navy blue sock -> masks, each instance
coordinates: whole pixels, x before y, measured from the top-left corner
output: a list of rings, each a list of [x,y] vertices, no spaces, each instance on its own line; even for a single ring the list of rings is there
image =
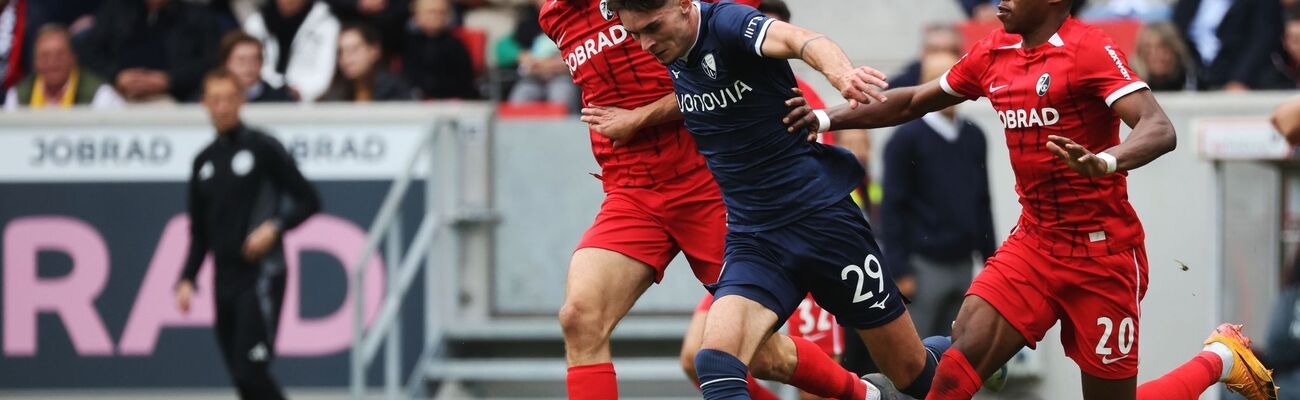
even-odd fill
[[[696,371],[699,379],[701,392],[706,400],[717,400],[750,399],[747,387],[747,367],[735,357],[727,353],[712,349],[702,349],[697,354],[695,360]]]
[[[899,389],[901,392],[915,398],[925,398],[929,391],[937,366],[939,359],[948,349],[953,344],[950,336],[934,336],[923,339],[923,344],[926,350],[926,364],[923,369],[908,387]]]

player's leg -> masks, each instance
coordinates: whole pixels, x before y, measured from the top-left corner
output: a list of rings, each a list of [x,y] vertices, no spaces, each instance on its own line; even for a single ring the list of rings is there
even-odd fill
[[[726,211],[716,184],[707,169],[701,168],[695,172],[664,184],[665,189],[678,195],[670,197],[665,215],[665,224],[675,243],[679,244],[697,277],[706,284],[716,280],[721,267],[726,228]],[[795,344],[807,340],[786,338],[781,340],[767,340],[750,366],[752,373],[749,382],[751,396],[756,399],[773,395],[753,380],[752,376],[783,382],[812,393],[831,398],[841,398],[866,391],[865,384],[853,374],[845,370],[832,358],[823,352],[797,351]],[[692,371],[687,374],[693,378],[694,356],[699,348],[692,335],[703,330],[701,311],[708,311],[710,303],[702,302],[698,307],[685,341],[682,353],[682,363]]]
[[[614,251],[591,247],[579,249],[574,253],[569,270],[564,303],[558,314],[565,341],[566,359],[568,364],[567,385],[571,399],[617,399],[617,385],[609,347],[609,339],[613,329],[635,302],[654,281],[655,271],[646,264]]]
[[[684,372],[691,381],[698,387],[699,381],[695,371],[694,359],[702,343],[706,319],[714,297],[710,294],[706,294],[696,308],[693,313],[683,340],[682,347],[679,356],[679,361]]]
[[[1217,327],[1205,342],[1206,346],[1192,359],[1161,377],[1143,384],[1137,388],[1137,398],[1141,400],[1172,399],[1196,399],[1208,388],[1219,382],[1224,382],[1229,389],[1251,400],[1276,400],[1277,388],[1273,381],[1270,370],[1266,369],[1250,348],[1250,339],[1241,333],[1241,325],[1225,324]]]
[[[695,360],[696,368],[704,398],[710,400],[733,399],[749,399],[747,385],[748,365],[757,350],[775,328],[779,318],[777,314],[759,302],[741,295],[732,293],[719,293],[707,318],[703,342]]]
[[[712,295],[705,295],[697,306],[687,330],[679,356],[681,365],[688,378],[698,387],[699,383],[695,370],[694,359],[701,345],[703,338],[704,325],[713,299]],[[752,399],[757,400],[779,400],[778,396],[760,383],[751,375],[747,379],[748,390]]]
[[[927,399],[971,399],[983,384],[983,378],[991,376],[1024,346],[1035,347],[1049,328],[1055,324],[1057,317],[1040,285],[1043,279],[1034,268],[1044,263],[1036,249],[1030,244],[1024,243],[1023,232],[1016,232],[1008,239],[994,256],[988,260],[986,267],[974,280],[963,302],[953,327],[953,346],[943,353]]]
[[[656,200],[659,195],[654,191],[638,189],[621,189],[608,194],[594,223],[585,233],[571,261],[566,284],[565,300],[558,314],[565,341],[566,357],[568,363],[567,386],[572,399],[617,399],[617,385],[609,348],[609,338],[614,327],[650,285],[662,278],[663,270],[676,253],[666,233],[654,217],[642,210],[653,209],[642,203]]]

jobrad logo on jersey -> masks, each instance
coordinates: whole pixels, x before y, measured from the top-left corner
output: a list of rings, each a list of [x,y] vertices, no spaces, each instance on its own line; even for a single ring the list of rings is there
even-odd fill
[[[745,92],[753,91],[753,88],[740,80],[736,80],[731,87],[725,87],[716,91],[701,94],[679,93],[678,97],[679,111],[683,113],[702,111],[712,111],[716,109],[724,109],[743,100]]]
[[[596,37],[583,40],[576,43],[572,50],[564,55],[564,59],[570,71],[575,72],[578,67],[584,64],[598,54],[610,47],[621,44],[627,40],[628,34],[623,26],[617,24],[612,26],[605,32],[597,32]]]
[[[1050,107],[1046,107],[1041,109],[1033,108],[1029,109],[999,110],[998,113],[999,118],[1006,129],[1012,129],[1049,126],[1054,125],[1059,121],[1059,112],[1055,109]]]

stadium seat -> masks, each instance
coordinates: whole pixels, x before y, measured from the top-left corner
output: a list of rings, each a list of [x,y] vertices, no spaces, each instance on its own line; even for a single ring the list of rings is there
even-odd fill
[[[485,32],[475,29],[459,27],[453,30],[453,35],[463,42],[467,49],[471,58],[476,77],[482,77],[486,69],[486,44],[487,40]]]

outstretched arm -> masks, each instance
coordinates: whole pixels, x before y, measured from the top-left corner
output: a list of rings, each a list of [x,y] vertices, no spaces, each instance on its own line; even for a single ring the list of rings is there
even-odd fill
[[[761,45],[761,54],[766,57],[786,59],[798,58],[822,73],[849,103],[849,108],[857,108],[859,104],[867,104],[872,99],[883,102],[886,98],[875,87],[884,88],[888,86],[884,73],[866,66],[854,68],[843,50],[826,36],[810,30],[783,22],[773,20],[766,28],[765,36]]]
[[[1175,149],[1177,140],[1175,131],[1172,124],[1150,90],[1139,90],[1116,100],[1111,107],[1132,130],[1127,139],[1120,144],[1097,154],[1067,138],[1049,134],[1047,145],[1048,150],[1063,160],[1075,171],[1086,176],[1099,176],[1114,172],[1136,169]]]
[[[888,100],[854,108],[841,105],[825,110],[829,125],[822,127],[818,117],[802,98],[795,98],[787,100],[786,104],[794,108],[784,119],[790,132],[796,132],[800,129],[808,128],[812,133],[823,130],[858,129],[885,127],[897,125],[920,117],[928,113],[940,110],[964,102],[964,98],[953,96],[943,91],[937,80],[922,85],[888,90],[883,94]]]

